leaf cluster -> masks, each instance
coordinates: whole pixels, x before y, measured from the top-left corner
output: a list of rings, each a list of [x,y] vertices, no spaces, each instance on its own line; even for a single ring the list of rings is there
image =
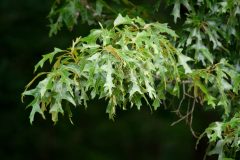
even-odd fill
[[[95,1],[89,0],[55,0],[50,11],[48,16],[50,29],[49,35],[51,36],[57,34],[61,30],[64,25],[70,30],[72,30],[74,26],[78,24],[78,22],[85,23],[89,25],[95,25],[99,22],[106,25],[111,25],[116,16],[120,13],[138,16],[146,14],[145,8],[140,5],[134,5],[131,1],[125,0],[112,0],[108,1],[100,0],[93,0]]]
[[[234,115],[234,117],[227,121],[223,122],[215,122],[209,125],[209,126],[205,131],[200,137],[201,138],[205,135],[208,137],[209,141],[209,145],[207,149],[207,155],[210,156],[216,154],[218,155],[218,159],[220,160],[224,160],[226,159],[230,160],[234,160],[238,151],[240,150],[239,146],[240,140],[240,136],[239,138],[240,131],[239,124],[240,122],[239,113],[238,113]]]
[[[31,124],[34,118],[34,113],[39,112],[44,118],[44,111],[48,109],[54,122],[58,122],[58,113],[65,113],[62,105],[63,101],[71,102],[74,106],[84,104],[87,108],[87,101],[96,97],[108,100],[107,112],[112,119],[115,114],[117,105],[122,109],[126,109],[128,104],[135,105],[140,109],[143,99],[150,105],[148,98],[153,99],[153,105],[155,109],[159,107],[161,99],[165,99],[164,93],[167,87],[168,83],[173,81],[180,76],[178,71],[179,65],[183,65],[186,69],[186,73],[190,71],[186,63],[185,57],[176,49],[173,46],[168,39],[171,38],[175,39],[177,36],[172,30],[168,28],[166,24],[154,23],[147,24],[140,18],[131,19],[128,17],[122,17],[120,14],[115,20],[113,29],[107,29],[103,28],[94,30],[86,37],[76,39],[73,43],[71,48],[64,50],[55,48],[53,52],[43,56],[43,59],[35,66],[35,70],[43,66],[48,59],[50,63],[55,59],[51,72],[47,73],[46,78],[40,81],[34,89],[27,90],[22,94],[34,96],[34,100],[30,104],[32,111],[30,115]],[[181,61],[178,65],[177,58],[178,56]],[[156,77],[159,77],[156,82]]]
[[[213,108],[217,106],[222,106],[227,117],[231,112],[231,99],[238,94],[240,78],[238,72],[227,61],[223,59],[219,62],[205,69],[197,68],[193,69],[187,62],[195,61],[187,56],[182,54],[180,49],[174,47],[173,42],[177,37],[174,31],[168,28],[166,24],[157,23],[146,23],[140,18],[133,19],[119,15],[114,22],[114,27],[110,29],[103,28],[92,30],[88,36],[81,38],[77,38],[69,49],[63,50],[57,48],[51,53],[44,55],[42,60],[35,66],[35,71],[47,61],[51,63],[54,58],[54,63],[51,72],[43,72],[38,74],[29,84],[23,95],[30,95],[34,96],[34,100],[30,105],[32,108],[32,113],[30,117],[31,122],[33,121],[34,113],[38,112],[42,114],[49,106],[49,111],[52,115],[52,120],[57,123],[58,117],[58,113],[65,113],[61,105],[64,100],[74,105],[74,106],[84,104],[87,108],[87,101],[96,98],[103,98],[108,100],[107,112],[112,119],[115,114],[117,105],[122,109],[126,109],[128,104],[137,106],[139,110],[144,99],[148,105],[156,109],[160,106],[161,102],[166,99],[166,94],[169,93],[174,96],[180,97],[180,93],[191,95],[193,99],[201,104],[206,103]],[[36,78],[46,74],[46,78],[40,81],[34,89],[28,90],[28,88]],[[181,91],[181,85],[187,85],[188,91]]]
[[[180,100],[175,111],[180,118],[176,123],[186,119],[194,136],[195,134],[191,127],[195,103],[201,104],[206,109],[216,109],[222,111],[222,120],[209,125],[200,137],[207,136],[209,142],[208,155],[219,154],[219,160],[235,158],[240,146],[239,139],[239,102],[240,76],[239,72],[240,36],[240,0],[166,0],[156,0],[154,10],[146,5],[137,5],[128,0],[114,0],[110,1],[98,0],[94,1],[88,0],[55,0],[52,9],[49,14],[50,26],[50,35],[56,34],[64,24],[71,30],[79,21],[91,25],[100,22],[100,29],[92,30],[88,36],[76,38],[71,47],[65,50],[55,48],[53,52],[45,55],[35,67],[35,71],[40,68],[48,61],[52,64],[51,72],[41,72],[28,84],[23,95],[35,97],[28,106],[32,108],[30,115],[30,122],[33,122],[35,113],[40,113],[44,119],[47,110],[52,116],[52,120],[57,123],[59,114],[67,114],[71,120],[72,115],[70,106],[87,106],[88,101],[98,98],[105,99],[108,103],[106,110],[112,120],[118,108],[124,110],[136,106],[139,110],[143,103],[147,103],[151,109],[155,110],[171,97],[175,98]],[[182,28],[177,34],[165,24],[156,22],[147,24],[142,18],[131,18],[135,15],[145,17],[151,22],[160,11],[161,5],[167,5],[172,11],[173,21]],[[32,89],[28,89],[39,76],[46,76]],[[184,101],[189,104],[185,115],[180,111]],[[129,14],[130,18],[120,14],[114,21],[114,18],[118,13]]]

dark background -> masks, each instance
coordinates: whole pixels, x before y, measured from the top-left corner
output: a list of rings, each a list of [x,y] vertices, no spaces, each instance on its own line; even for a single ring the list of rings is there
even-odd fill
[[[74,110],[73,125],[65,118],[60,118],[60,120],[55,126],[50,120],[50,116],[44,121],[38,114],[32,126],[28,117],[31,109],[24,109],[28,102],[22,103],[20,98],[25,86],[34,76],[33,71],[34,65],[40,60],[41,55],[52,51],[54,47],[65,48],[69,46],[74,38],[88,34],[90,27],[84,24],[78,25],[73,32],[63,30],[56,36],[50,38],[48,35],[49,30],[47,16],[51,6],[51,1],[47,0],[0,0],[0,7],[0,105],[1,109],[0,114],[0,160],[44,160],[57,159],[61,160],[68,159],[109,160],[135,159],[142,160],[174,160],[178,159],[189,160],[199,160],[203,158],[204,152],[206,145],[203,139],[198,150],[194,150],[196,140],[191,134],[188,126],[183,122],[172,127],[169,125],[178,118],[172,113],[161,108],[152,114],[148,106],[143,106],[141,111],[133,109],[126,111],[118,111],[117,115],[114,122],[108,119],[108,115],[105,113],[106,103],[101,101],[92,102],[87,110],[82,107],[78,107]],[[211,120],[212,113],[203,113],[201,106],[195,113],[193,127],[199,132],[203,132],[204,128]]]

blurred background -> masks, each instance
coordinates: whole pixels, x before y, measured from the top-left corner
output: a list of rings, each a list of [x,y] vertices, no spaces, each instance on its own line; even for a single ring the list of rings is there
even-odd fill
[[[203,159],[206,146],[204,139],[201,142],[197,150],[195,150],[196,139],[192,135],[188,126],[183,122],[171,127],[170,124],[178,118],[174,114],[161,108],[151,114],[149,107],[143,106],[141,112],[134,108],[127,111],[118,111],[115,121],[109,120],[108,116],[105,112],[106,104],[104,101],[98,101],[92,102],[87,110],[82,107],[78,107],[74,109],[73,118],[74,126],[69,122],[67,118],[61,117],[59,122],[55,126],[51,121],[50,116],[44,121],[38,114],[32,126],[28,117],[31,109],[24,109],[29,102],[22,103],[20,98],[25,86],[33,77],[33,66],[40,60],[41,55],[52,51],[54,47],[65,48],[70,46],[72,40],[78,36],[83,36],[88,34],[91,28],[85,24],[79,24],[72,33],[66,30],[59,32],[57,36],[49,37],[48,34],[49,30],[47,16],[51,6],[51,1],[47,0],[0,0],[0,7],[0,108],[0,160],[42,160],[59,159],[57,160],[72,159],[101,160],[130,160],[134,159],[143,160],[198,160]],[[201,107],[195,112],[193,126],[197,132],[203,132],[203,129],[213,120],[215,115],[209,112],[203,112]]]

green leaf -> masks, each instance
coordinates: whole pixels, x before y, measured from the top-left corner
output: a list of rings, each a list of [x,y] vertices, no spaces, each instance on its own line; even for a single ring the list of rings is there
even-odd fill
[[[136,92],[137,92],[141,94],[142,94],[141,90],[137,82],[137,78],[133,71],[131,71],[130,76],[132,77],[130,77],[132,84],[132,86],[129,92],[131,98]]]
[[[222,139],[222,133],[223,123],[219,122],[215,122],[211,124],[210,125],[206,130],[207,135],[211,143],[212,142],[216,142],[218,138],[221,139]]]
[[[208,152],[208,155],[218,154],[219,156],[218,155],[218,160],[223,160],[224,156],[224,153],[223,148],[226,142],[223,140],[219,140],[216,145],[214,149]]]
[[[176,23],[177,22],[177,18],[180,18],[180,10],[181,4],[185,6],[189,12],[191,9],[191,7],[189,3],[188,4],[188,0],[175,0],[174,2],[174,6],[172,12],[173,17],[174,15],[174,22]]]
[[[97,0],[96,3],[96,15],[100,16],[102,13],[103,6],[104,6],[101,0]]]
[[[131,24],[132,22],[132,21],[128,16],[124,17],[120,14],[118,16],[114,21],[114,27],[125,24]]]
[[[92,61],[96,61],[98,58],[99,60],[99,58],[101,54],[98,52],[97,53],[92,55],[92,56],[87,59],[87,60]]]
[[[52,89],[53,86],[52,81],[52,77],[49,76],[43,80],[39,82],[38,87],[40,91],[41,98],[42,98],[47,90]]]
[[[22,95],[25,96],[27,95],[37,97],[39,93],[39,89],[37,88],[29,90],[23,92]]]
[[[103,65],[102,68],[105,72],[106,70],[107,75],[106,76],[106,81],[104,85],[105,89],[104,89],[106,93],[108,93],[109,96],[113,95],[112,94],[112,88],[116,87],[115,86],[113,83],[113,79],[112,75],[114,71],[112,67],[112,65],[110,61],[108,60],[106,65]]]
[[[222,47],[222,43],[219,41],[219,37],[220,38],[215,30],[213,30],[207,29],[206,31],[208,35],[210,40],[213,44],[213,49],[216,49],[218,47]],[[211,25],[216,26],[215,22],[210,22],[214,24]]]
[[[95,30],[91,30],[90,34],[87,36],[80,39],[80,41],[85,42],[88,44],[92,44],[96,45],[96,42],[99,37],[100,37],[103,32],[102,30],[98,29],[93,29]]]
[[[208,96],[209,94],[207,88],[203,85],[201,81],[197,80],[196,81],[195,79],[194,84],[200,88],[202,92]]]
[[[75,106],[76,106],[76,102],[74,100],[72,96],[74,95],[72,90],[71,83],[72,85],[71,80],[62,80],[65,78],[63,78],[59,81],[55,82],[54,90],[57,94],[54,97],[57,99],[64,99],[71,103]]]
[[[70,78],[69,78],[71,75],[72,74],[67,71],[63,69],[59,71],[59,73],[61,77],[59,85],[60,85],[61,82],[61,88],[59,88],[59,89],[61,93],[61,89],[65,89],[64,87],[66,87],[66,92],[67,90],[73,97],[73,91],[72,86],[74,85],[74,81]]]
[[[229,114],[231,109],[229,100],[227,99],[226,95],[221,95],[221,97],[217,105],[221,105],[225,108],[224,109],[225,112],[224,112],[227,116]]]
[[[207,100],[207,104],[212,106],[214,109],[216,105],[215,100],[216,102],[216,98],[214,98],[214,97],[209,95],[208,97],[207,95],[205,99]]]
[[[77,23],[78,14],[77,1],[68,1],[70,2],[66,4],[61,10],[61,16],[63,20],[68,28],[68,29],[72,30],[73,26]]]
[[[156,98],[156,94],[155,90],[151,85],[150,81],[146,78],[144,80],[145,82],[146,90],[148,94],[151,99]]]
[[[54,57],[57,53],[63,52],[64,51],[58,48],[54,48],[54,51],[48,54],[43,55],[43,57],[35,66],[34,73],[40,66],[42,68],[44,64],[48,59],[50,63],[51,63]]]
[[[50,112],[52,115],[52,120],[55,124],[58,120],[58,113],[60,113],[64,114],[64,112],[62,108],[61,102],[58,100],[57,100],[51,105],[53,106],[50,106],[49,114]]]
[[[106,112],[107,113],[109,114],[109,118],[112,119],[113,119],[116,111],[116,107],[114,107],[118,104],[116,104],[116,100],[115,96],[111,96],[113,97],[110,97],[109,102],[107,107]]]
[[[202,58],[201,55],[202,57],[203,55],[203,59],[207,59],[212,65],[213,63],[213,56],[210,52],[208,48],[202,43],[202,40],[198,40],[196,43],[191,46],[191,49],[194,49],[196,54],[198,57],[198,59],[204,61],[200,58]]]
[[[29,116],[30,120],[31,125],[32,124],[34,119],[35,113],[37,112],[41,114],[44,119],[45,119],[44,113],[43,112],[40,107],[40,100],[38,98],[34,98],[34,99],[28,106],[28,107],[32,107],[31,113],[30,114],[30,118]]]
[[[178,57],[178,61],[180,65],[182,65],[185,71],[185,74],[190,73],[192,73],[192,71],[188,64],[186,63],[189,61],[193,61],[193,59],[189,57],[182,54],[179,54]]]
[[[227,91],[232,89],[232,85],[229,83],[224,79],[223,78],[221,83],[224,90]]]
[[[73,124],[72,117],[72,112],[70,107],[67,103],[66,107],[66,111],[68,115],[69,119],[71,123],[72,124]]]
[[[202,46],[201,47],[199,50],[199,52],[201,52],[206,59],[212,64],[213,64],[213,56],[206,47]]]
[[[177,22],[177,18],[180,18],[180,3],[181,2],[177,1],[174,3],[174,7],[172,11],[172,15],[174,16],[174,22],[176,23]]]
[[[159,98],[156,98],[153,103],[152,106],[153,104],[154,110],[158,110],[156,109],[160,107],[160,103],[161,103]]]
[[[240,75],[238,74],[237,73],[233,79],[233,92],[237,94],[238,94],[240,86]]]
[[[176,31],[174,31],[168,27],[167,23],[161,24],[163,23],[155,23],[151,24],[156,28],[160,30],[158,31],[161,33],[166,33],[175,38],[179,37],[178,36],[175,32]]]
[[[141,106],[142,106],[141,97],[139,94],[135,94],[132,98],[133,99],[131,99],[133,103],[132,102],[131,107],[134,103],[136,105],[138,110],[140,110]]]

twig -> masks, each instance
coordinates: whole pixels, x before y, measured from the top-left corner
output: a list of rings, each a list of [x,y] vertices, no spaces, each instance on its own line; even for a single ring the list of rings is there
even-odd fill
[[[183,101],[184,101],[185,97],[185,84],[183,84],[183,95],[178,107],[177,110],[171,112],[177,113],[176,114],[181,117],[182,117],[182,115],[180,111],[181,106]]]
[[[176,121],[171,124],[171,126],[173,126],[178,123],[180,122],[189,116],[189,114],[192,114],[190,112],[188,113]]]
[[[189,113],[191,114],[190,110],[189,112],[190,108],[190,99],[188,100],[187,113]],[[188,124],[189,120],[189,116],[187,116],[186,121],[186,122],[189,126],[189,122]],[[189,115],[190,114],[188,114],[188,115]]]
[[[191,111],[190,114],[191,112],[189,127],[190,125],[190,129],[192,133],[195,138],[199,138],[198,137],[192,127],[193,116],[194,108],[195,110],[196,99],[194,99]]]
[[[186,123],[188,123],[190,128],[190,130],[192,134],[195,138],[199,138],[198,137],[192,127],[193,118],[193,114],[195,107],[196,103],[196,99],[193,100],[193,103],[190,111],[190,100],[189,98],[188,105],[187,114],[183,116],[179,119],[171,124],[171,126],[172,126],[180,122],[185,119],[186,119]]]

